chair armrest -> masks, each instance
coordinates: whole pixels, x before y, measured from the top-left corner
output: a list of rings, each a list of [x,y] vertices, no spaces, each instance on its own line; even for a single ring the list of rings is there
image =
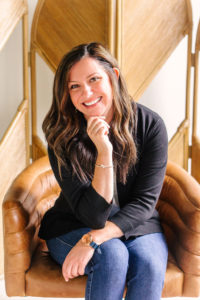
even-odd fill
[[[49,200],[54,194],[53,200],[55,200],[57,193],[55,196],[55,186],[57,186],[50,167],[47,157],[43,157],[35,162],[18,175],[10,187],[4,198],[2,212],[3,210],[4,252],[4,267],[6,290],[8,296],[25,296],[25,272],[29,269],[34,251],[40,242],[37,234],[42,216],[51,204]],[[48,195],[47,200],[44,196]]]
[[[165,179],[157,207],[159,212],[166,236],[169,248],[175,258],[178,265],[183,271],[185,273],[200,276],[200,187],[196,180],[183,169],[174,163],[168,162]]]
[[[15,186],[11,186],[10,190],[9,190],[4,199],[3,206],[3,218],[4,252],[4,269],[6,288],[7,294],[13,296],[13,291],[18,295],[25,296],[25,271],[29,268],[31,260],[32,253],[31,252],[31,240],[34,234],[34,228],[27,228],[29,218],[28,214],[24,209],[21,204],[21,202],[18,202],[14,199],[22,197],[23,192]],[[12,280],[12,289],[10,283]],[[11,291],[8,290],[11,288]]]

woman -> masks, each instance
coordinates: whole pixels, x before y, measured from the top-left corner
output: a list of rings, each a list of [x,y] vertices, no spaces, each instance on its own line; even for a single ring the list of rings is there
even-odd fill
[[[167,259],[167,248],[155,207],[162,185],[166,168],[168,144],[166,130],[162,120],[157,114],[139,104],[135,103],[128,94],[126,86],[115,59],[99,43],[91,43],[77,46],[65,55],[58,67],[54,82],[52,106],[43,123],[43,128],[48,144],[48,152],[51,165],[56,178],[61,188],[61,193],[55,204],[43,217],[39,234],[40,238],[45,239],[51,256],[62,266],[62,272],[66,281],[84,274],[88,274],[85,299],[96,300],[115,300],[122,299],[125,287],[127,285],[126,299],[153,300],[160,299],[165,275]]]

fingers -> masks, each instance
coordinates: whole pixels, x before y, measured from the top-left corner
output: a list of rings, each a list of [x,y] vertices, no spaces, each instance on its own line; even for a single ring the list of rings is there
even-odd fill
[[[71,264],[67,264],[65,267],[63,264],[63,271],[62,271],[64,279],[66,280],[64,281],[69,281],[69,280],[74,278],[78,276],[77,271],[77,266]]]
[[[94,249],[90,247],[83,246],[81,242],[81,241],[74,246],[66,257],[62,266],[62,273],[65,280],[68,281],[71,279],[84,274],[85,268],[87,264],[93,255],[94,253]]]
[[[88,119],[88,123],[87,130],[89,136],[94,136],[98,134],[108,134],[110,126],[109,125],[104,119],[106,119],[103,117],[92,117]]]
[[[88,259],[88,257],[82,257],[82,259],[78,258],[78,260],[76,257],[75,261],[73,258],[72,260],[67,257],[66,258],[63,264],[62,269],[62,273],[65,280],[65,281],[69,281],[69,280],[84,274],[85,270],[85,268],[90,258],[90,255]]]
[[[66,269],[63,268],[63,271],[62,271],[64,279],[66,280],[64,281],[69,281],[69,280],[79,276],[84,275],[85,269],[85,265],[81,264],[76,264],[70,265],[68,264]]]

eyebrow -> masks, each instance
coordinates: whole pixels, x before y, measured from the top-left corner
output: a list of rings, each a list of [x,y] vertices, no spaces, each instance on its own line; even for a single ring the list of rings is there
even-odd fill
[[[95,74],[98,74],[98,72],[93,72],[95,73],[92,73],[86,77],[87,79]],[[74,82],[79,82],[77,81],[68,80],[67,83]]]

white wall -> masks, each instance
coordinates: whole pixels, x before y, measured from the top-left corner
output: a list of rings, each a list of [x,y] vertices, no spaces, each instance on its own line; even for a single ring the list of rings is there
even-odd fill
[[[161,114],[166,123],[169,137],[170,139],[176,131],[177,127],[184,117],[185,90],[186,72],[186,39],[183,40],[177,48],[164,66],[154,79],[139,101]],[[0,55],[0,139],[16,111],[18,105],[22,99],[22,71],[21,64],[22,60],[21,53],[21,22],[17,27],[6,45]],[[41,123],[51,103],[52,95],[53,73],[41,59],[38,55],[36,59],[37,65],[37,98],[39,103],[38,108],[38,132],[43,140],[43,135],[41,129]],[[193,8],[194,24],[194,37],[196,34],[196,30],[199,18],[200,18],[200,4],[199,0],[191,0]],[[37,0],[28,0],[29,10],[29,32],[31,29],[31,25],[34,12],[37,2]],[[193,86],[191,86],[191,92],[193,92]],[[200,127],[200,119],[199,121],[199,129]]]

